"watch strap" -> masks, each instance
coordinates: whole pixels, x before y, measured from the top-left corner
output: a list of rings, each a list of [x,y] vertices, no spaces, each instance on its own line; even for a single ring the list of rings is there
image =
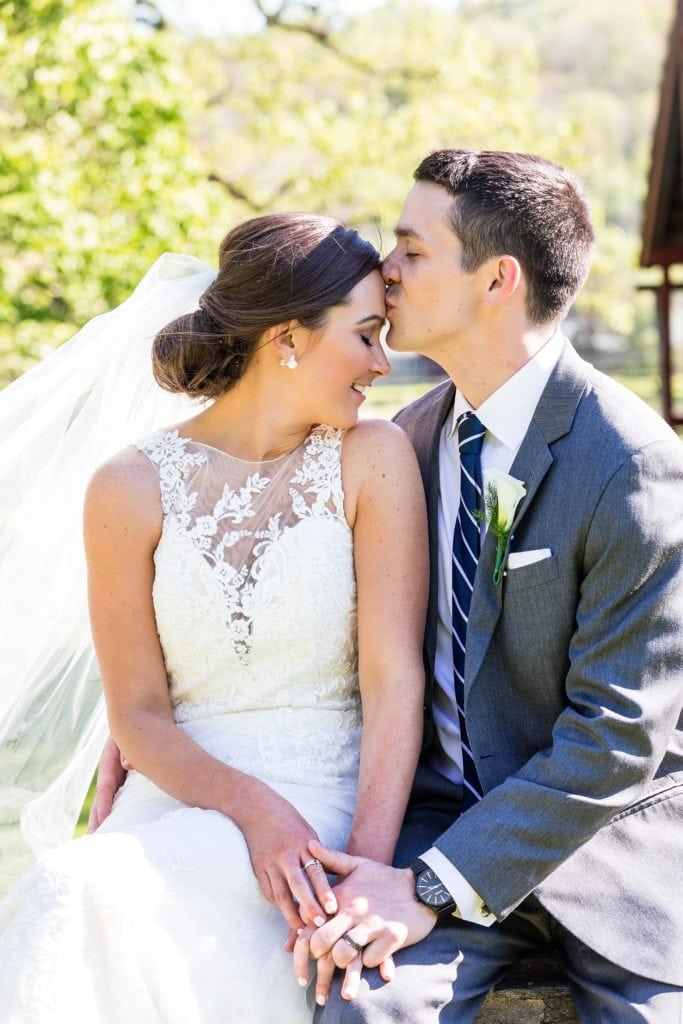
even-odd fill
[[[409,865],[415,877],[416,882],[415,897],[416,901],[427,907],[435,913],[438,918],[452,915],[457,909],[457,904],[451,895],[449,902],[439,907],[434,906],[426,902],[418,896],[417,885],[417,878],[424,870],[430,870],[437,879],[439,877],[436,872],[424,861],[420,858],[417,858]],[[446,886],[441,882],[444,889],[450,893]]]

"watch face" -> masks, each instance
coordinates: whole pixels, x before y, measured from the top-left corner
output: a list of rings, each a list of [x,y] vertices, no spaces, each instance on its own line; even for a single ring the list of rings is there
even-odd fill
[[[426,868],[416,877],[416,893],[419,899],[429,906],[437,910],[454,901],[451,894],[431,868]]]

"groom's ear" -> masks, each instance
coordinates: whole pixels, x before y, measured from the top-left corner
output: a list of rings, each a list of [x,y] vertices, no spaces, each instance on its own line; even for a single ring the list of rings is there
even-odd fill
[[[487,262],[487,289],[485,299],[485,304],[490,307],[498,307],[506,303],[515,295],[524,298],[525,286],[525,278],[520,262],[516,257],[509,255],[503,255]]]

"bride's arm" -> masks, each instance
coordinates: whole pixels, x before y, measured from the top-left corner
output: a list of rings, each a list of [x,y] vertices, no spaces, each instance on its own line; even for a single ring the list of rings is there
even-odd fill
[[[396,425],[381,421],[365,421],[346,434],[342,459],[347,515],[353,527],[358,599],[359,676],[363,713],[363,729],[358,797],[347,852],[391,864],[419,754],[423,725],[424,673],[422,650],[428,589],[428,549],[425,499],[417,462],[411,443]]]
[[[135,768],[168,793],[190,806],[214,809],[231,818],[245,835],[254,870],[266,898],[278,906],[292,929],[323,915],[301,866],[311,858],[306,846],[315,833],[291,804],[259,780],[226,765],[203,750],[173,720],[166,671],[157,631],[152,598],[154,573],[153,554],[160,537],[162,518],[157,473],[145,457],[129,448],[97,470],[87,490],[84,515],[84,532],[88,572],[88,590],[93,639],[101,672],[111,733],[118,747]],[[310,879],[323,906],[334,899],[323,871]],[[299,914],[292,897],[299,901]]]

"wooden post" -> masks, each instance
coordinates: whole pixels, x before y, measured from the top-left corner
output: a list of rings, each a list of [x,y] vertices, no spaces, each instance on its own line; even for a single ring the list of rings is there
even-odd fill
[[[659,347],[659,358],[663,415],[668,424],[673,425],[675,418],[673,408],[672,385],[672,366],[670,316],[670,303],[671,287],[668,266],[664,265],[663,270],[663,279],[656,292],[657,300],[657,316],[660,342]]]

